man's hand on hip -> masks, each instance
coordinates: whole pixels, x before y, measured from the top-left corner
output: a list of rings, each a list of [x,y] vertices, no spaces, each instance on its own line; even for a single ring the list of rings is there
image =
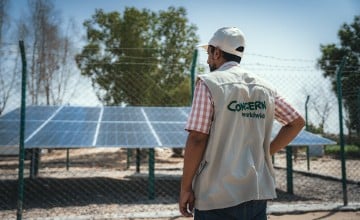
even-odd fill
[[[194,193],[191,189],[191,191],[185,191],[181,190],[180,194],[179,205],[179,210],[183,216],[188,217],[193,217],[192,211],[193,211],[195,199]]]

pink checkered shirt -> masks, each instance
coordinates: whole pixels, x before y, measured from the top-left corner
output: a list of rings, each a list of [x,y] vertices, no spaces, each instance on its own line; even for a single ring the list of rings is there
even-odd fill
[[[210,92],[208,88],[202,80],[198,80],[195,88],[193,100],[192,107],[185,129],[189,131],[195,131],[207,134],[209,134],[210,129],[214,111],[212,98]],[[275,119],[284,125],[285,125],[299,117],[300,115],[294,108],[285,101],[283,97],[277,96],[275,99]]]

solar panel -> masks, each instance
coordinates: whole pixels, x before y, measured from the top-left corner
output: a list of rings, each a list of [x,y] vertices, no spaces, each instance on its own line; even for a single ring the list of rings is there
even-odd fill
[[[142,113],[141,112],[141,108],[139,107],[124,107],[110,106],[108,107],[104,107],[103,112],[102,121],[106,121],[112,122],[116,121],[120,122],[125,121],[144,121],[145,119]]]
[[[157,143],[148,126],[146,122],[136,121],[125,121],[121,122],[117,121],[108,121],[101,123],[100,129],[97,141],[94,145],[103,147],[110,146],[120,146],[143,147],[147,145],[156,147]]]
[[[20,121],[18,120],[0,120],[0,146],[17,146],[19,143]],[[28,136],[34,131],[41,125],[41,121],[26,121],[25,126],[26,127],[25,132],[25,136]]]
[[[28,106],[26,112],[25,148],[65,148],[88,147],[115,147],[138,148],[171,147],[184,147],[187,137],[187,133],[184,129],[186,121],[190,111],[190,107],[121,107],[117,106],[95,107],[51,106]],[[20,110],[16,109],[0,117],[0,146],[18,146],[19,140]],[[326,145],[335,144],[335,142],[303,130],[293,141],[290,146]],[[280,128],[280,124],[274,123],[273,137]]]
[[[143,108],[145,113],[150,122],[159,121],[168,121],[173,122],[171,121],[185,122],[188,116],[188,114],[183,108],[171,107],[147,107]]]
[[[297,136],[288,146],[308,146],[327,145],[333,145],[337,143],[331,140],[312,133],[304,130],[302,130]],[[276,137],[275,136],[279,131],[281,127],[279,123],[275,122],[274,121],[272,133],[272,138]]]
[[[45,125],[43,129],[38,132],[31,138],[27,137],[25,141],[26,145],[24,146],[42,146],[50,148],[59,148],[64,147],[68,148],[77,147],[88,147],[92,146],[92,142],[96,128],[97,123],[93,122],[84,122],[76,121],[78,122],[60,121],[51,121]]]
[[[18,140],[19,134],[19,123],[14,121],[0,121],[0,140],[2,144],[2,145],[7,146],[12,145],[16,145]]]
[[[53,120],[66,121],[98,121],[99,116],[101,108],[97,107],[81,107],[65,106],[57,113],[53,119]]]
[[[187,136],[187,132],[184,132],[185,122],[185,121],[179,122],[181,121],[175,121],[173,122],[153,122],[153,127],[157,134],[162,144],[165,146],[183,147],[185,144]]]

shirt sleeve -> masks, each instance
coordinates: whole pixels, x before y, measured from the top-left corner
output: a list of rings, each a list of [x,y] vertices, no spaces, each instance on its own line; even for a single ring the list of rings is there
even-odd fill
[[[213,115],[214,109],[213,103],[210,91],[204,82],[200,78],[196,84],[193,100],[192,107],[184,130],[191,131],[195,131],[200,132],[205,134],[209,134],[210,129]]]
[[[300,114],[282,97],[278,95],[275,99],[275,119],[281,123],[281,124],[285,125],[291,122],[297,118],[300,117]]]

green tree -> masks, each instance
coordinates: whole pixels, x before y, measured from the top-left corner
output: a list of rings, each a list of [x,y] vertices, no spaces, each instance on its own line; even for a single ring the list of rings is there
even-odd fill
[[[106,13],[102,10],[96,10],[91,19],[85,21],[84,25],[87,31],[87,43],[80,54],[76,55],[76,61],[83,75],[90,77],[99,100],[108,105],[117,105],[121,104],[134,105],[185,105],[189,104],[190,91],[189,86],[189,69],[194,48],[198,42],[198,38],[195,33],[196,27],[187,21],[185,8],[170,8],[166,11],[161,11],[157,13],[144,9],[126,8],[122,16],[119,12]]]
[[[322,124],[321,124],[318,126],[315,125],[311,123],[309,123],[308,127],[308,131],[316,134],[324,134],[324,129]]]
[[[160,58],[161,67],[159,73],[160,78],[165,80],[160,80],[161,84],[160,86],[166,92],[161,102],[173,105],[179,104],[184,105],[189,104],[189,96],[190,91],[189,87],[190,83],[189,71],[195,45],[198,43],[198,38],[196,34],[196,27],[192,25],[187,25],[188,22],[186,18],[186,10],[183,8],[175,9],[174,7],[170,7],[167,11],[161,11],[159,14],[159,24],[157,30],[158,39],[163,39],[159,42],[161,47],[160,54],[161,60]]]
[[[360,16],[355,16],[353,24],[343,24],[338,32],[338,36],[340,40],[340,44],[338,45],[334,44],[322,45],[320,47],[322,53],[322,57],[318,61],[318,65],[323,71],[324,77],[330,78],[333,86],[333,90],[337,95],[336,85],[337,81],[336,74],[336,70],[344,56],[347,57],[346,64],[343,70],[342,75],[343,101],[348,117],[348,124],[349,133],[356,131],[357,135],[360,136]]]

